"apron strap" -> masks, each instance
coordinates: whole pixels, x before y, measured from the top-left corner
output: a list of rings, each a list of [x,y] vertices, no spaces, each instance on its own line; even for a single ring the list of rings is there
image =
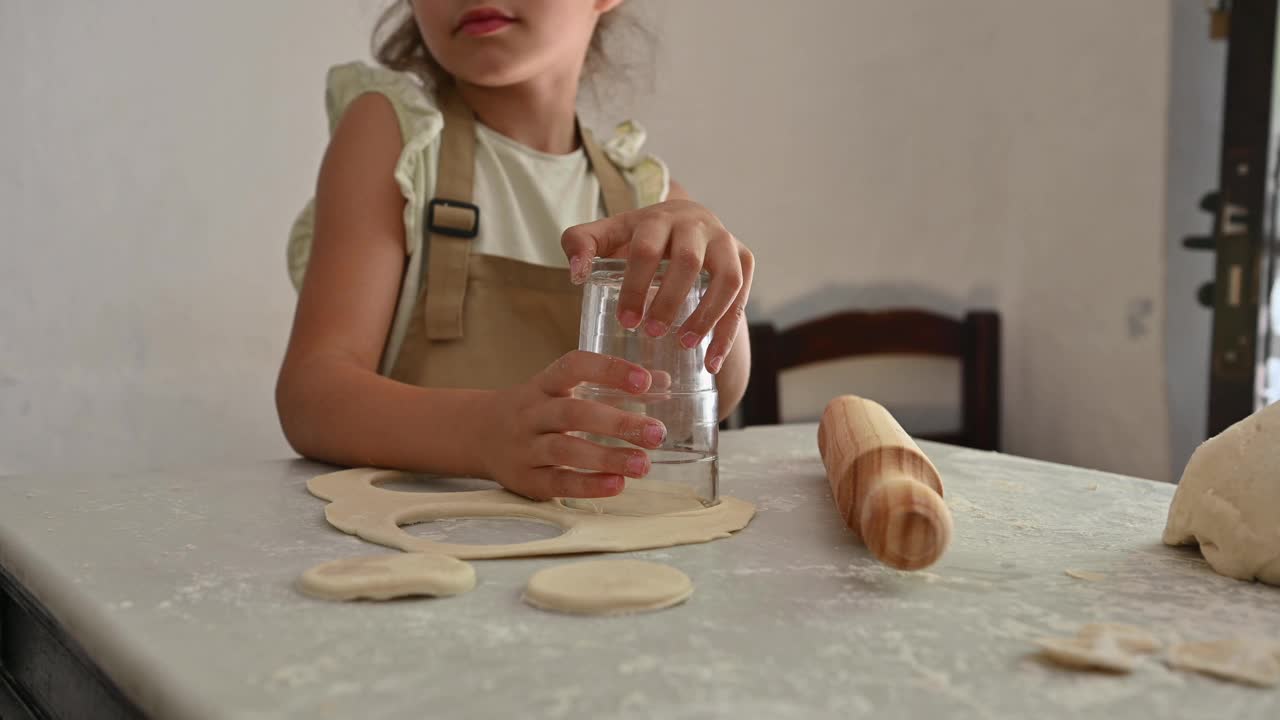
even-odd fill
[[[607,157],[596,142],[590,130],[579,126],[579,135],[590,164],[601,188],[606,215],[611,216],[635,209],[636,203],[634,191],[614,164]]]
[[[463,311],[471,243],[478,233],[480,210],[472,202],[475,164],[476,124],[474,115],[451,84],[438,87],[437,94],[444,119],[435,194],[427,207],[424,242],[426,246],[425,311],[426,336],[430,340],[453,340],[463,337]],[[634,190],[597,144],[591,132],[579,125],[579,136],[591,167],[599,182],[606,215],[611,216],[634,209],[636,204]]]
[[[441,86],[437,91],[444,119],[435,192],[435,197],[428,205],[426,222],[427,264],[425,319],[427,337],[431,340],[447,340],[461,338],[463,334],[463,309],[471,244],[478,232],[479,210],[472,202],[476,136],[474,115],[451,84]]]

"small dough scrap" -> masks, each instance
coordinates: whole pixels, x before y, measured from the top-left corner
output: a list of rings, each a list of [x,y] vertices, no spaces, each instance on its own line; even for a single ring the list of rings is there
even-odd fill
[[[299,579],[298,586],[303,593],[320,599],[337,600],[368,599],[381,600],[414,595],[447,596],[462,594],[474,588],[476,581],[475,569],[468,563],[448,556],[422,553],[397,553],[341,559],[324,563],[305,571]]]
[[[1096,640],[1104,635],[1110,635],[1121,649],[1131,653],[1150,653],[1160,649],[1162,645],[1161,641],[1148,631],[1140,627],[1128,624],[1114,623],[1091,623],[1082,626],[1077,633],[1077,637],[1087,639]]]
[[[1250,684],[1261,687],[1270,687],[1280,684],[1280,643],[1254,640],[1237,639],[1182,643],[1172,647],[1168,655],[1168,664],[1175,669],[1195,671],[1222,679]]]
[[[1092,571],[1075,569],[1065,569],[1065,574],[1071,577],[1082,580],[1093,582],[1098,582],[1106,579],[1106,575],[1102,573]]]
[[[1113,639],[1109,642],[1076,637],[1051,637],[1038,639],[1036,643],[1042,650],[1045,656],[1060,665],[1077,669],[1096,669],[1127,674],[1136,668],[1138,658],[1136,654],[1124,651]]]
[[[1136,626],[1110,623],[1094,623],[1083,626],[1074,637],[1057,637],[1043,638],[1036,641],[1046,657],[1059,664],[1069,668],[1102,670],[1119,673],[1130,673],[1136,668],[1140,655],[1154,651],[1160,647],[1160,642],[1149,633]]]
[[[1280,466],[1280,403],[1275,403],[1236,423],[1198,447],[1186,467],[1171,502],[1162,540],[1167,545],[1198,544],[1209,565],[1219,574],[1242,580],[1257,579],[1264,583],[1280,585],[1280,512],[1280,482],[1276,482],[1276,468]]]
[[[692,582],[686,574],[671,566],[647,561],[622,559],[588,561],[556,566],[539,571],[531,577],[523,597],[527,604],[546,610],[585,615],[621,615],[663,609],[684,602],[693,592]]]

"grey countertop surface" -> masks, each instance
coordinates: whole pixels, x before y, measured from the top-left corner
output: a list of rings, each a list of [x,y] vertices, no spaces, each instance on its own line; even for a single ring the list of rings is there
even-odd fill
[[[300,572],[322,561],[385,550],[338,532],[323,521],[324,502],[306,493],[305,480],[330,468],[297,460],[140,473],[0,477],[0,563],[27,587],[143,709],[162,718],[320,718],[521,717],[574,718],[833,718],[886,713],[892,717],[1182,717],[1280,718],[1280,689],[1257,689],[1170,670],[1154,657],[1129,677],[1061,671],[1034,656],[1033,638],[1070,633],[1087,621],[1142,624],[1164,638],[1203,639],[1280,634],[1280,589],[1221,578],[1192,550],[1163,547],[1159,539],[1174,486],[994,454],[922,443],[942,473],[956,528],[950,553],[929,570],[906,574],[877,564],[842,526],[828,492],[811,424],[725,433],[720,440],[723,491],[754,502],[760,513],[741,534],[711,543],[629,554],[672,564],[691,576],[697,590],[686,604],[666,611],[622,618],[580,618],[542,612],[521,604],[520,592],[532,572],[573,558],[479,561],[477,589],[458,598],[336,604],[301,597],[292,586]],[[522,525],[421,527],[465,543],[532,538]],[[1069,569],[1102,573],[1104,579],[1088,582],[1064,574]]]

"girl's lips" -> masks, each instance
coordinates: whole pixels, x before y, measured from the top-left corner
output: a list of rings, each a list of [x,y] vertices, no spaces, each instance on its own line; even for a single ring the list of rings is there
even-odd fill
[[[464,13],[459,22],[458,31],[474,37],[478,37],[495,33],[514,23],[514,18],[495,8],[477,8]]]

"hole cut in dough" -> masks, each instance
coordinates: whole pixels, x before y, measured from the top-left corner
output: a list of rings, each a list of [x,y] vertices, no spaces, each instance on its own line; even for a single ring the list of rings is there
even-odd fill
[[[1181,643],[1170,648],[1167,661],[1171,668],[1197,672],[1226,680],[1264,687],[1271,687],[1280,684],[1280,642],[1242,639],[1231,639],[1214,641]]]
[[[323,563],[304,572],[297,582],[298,589],[309,596],[329,600],[351,600],[360,599],[383,600],[414,595],[449,596],[465,593],[474,588],[476,581],[475,569],[469,564],[448,556],[417,553],[396,553],[342,559]]]
[[[558,537],[564,532],[563,528],[553,524],[530,519],[494,517],[481,517],[477,518],[459,517],[432,520],[401,526],[405,532],[415,537],[440,542],[474,545],[515,544]]]
[[[623,615],[664,609],[684,602],[693,593],[693,584],[686,574],[671,566],[646,561],[621,559],[588,561],[562,565],[542,570],[532,576],[522,599],[528,604],[545,610],[584,615]]]

